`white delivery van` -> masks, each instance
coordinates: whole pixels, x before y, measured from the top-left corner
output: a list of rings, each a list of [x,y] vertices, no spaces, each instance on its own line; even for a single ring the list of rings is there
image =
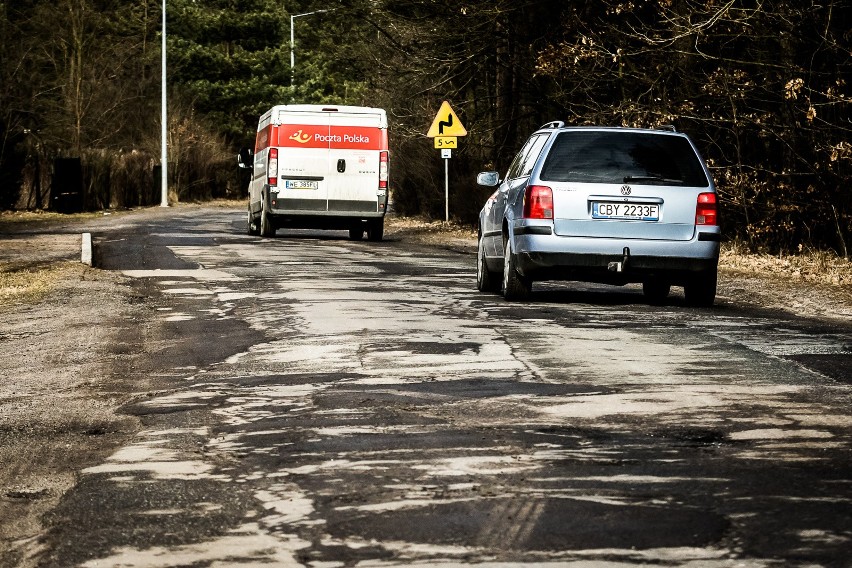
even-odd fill
[[[388,137],[386,112],[382,109],[366,107],[322,105],[278,105],[263,114],[259,121],[253,160],[250,152],[241,153],[240,166],[252,169],[247,217],[248,233],[254,235],[273,236],[279,227],[349,230],[350,239],[361,240],[366,230],[369,240],[382,240],[384,219],[388,201]]]

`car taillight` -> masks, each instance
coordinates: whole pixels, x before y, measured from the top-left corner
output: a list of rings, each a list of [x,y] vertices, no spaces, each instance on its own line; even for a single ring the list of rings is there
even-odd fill
[[[388,151],[381,151],[379,154],[379,189],[388,189]]]
[[[529,185],[525,191],[523,205],[523,217],[534,219],[554,219],[552,188],[545,186]]]
[[[695,221],[696,225],[718,225],[717,204],[716,193],[702,193],[698,195]]]
[[[278,148],[270,148],[268,158],[268,165],[267,169],[268,183],[269,186],[277,186],[278,176]]]

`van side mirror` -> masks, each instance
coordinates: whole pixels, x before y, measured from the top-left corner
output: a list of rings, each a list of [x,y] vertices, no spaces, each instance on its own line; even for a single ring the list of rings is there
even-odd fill
[[[247,148],[243,147],[245,148],[241,148],[237,157],[238,165],[240,168],[249,169],[253,168],[253,152],[251,148]]]
[[[477,184],[482,186],[493,187],[499,185],[500,181],[499,177],[499,173],[495,171],[489,171],[487,172],[482,172],[477,175]]]

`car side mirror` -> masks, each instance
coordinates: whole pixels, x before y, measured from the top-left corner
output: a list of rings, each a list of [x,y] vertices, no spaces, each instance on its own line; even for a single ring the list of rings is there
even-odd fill
[[[477,175],[477,184],[482,186],[493,187],[499,185],[500,181],[499,176],[499,172],[493,171],[489,171],[487,172],[482,172]]]
[[[239,153],[237,157],[238,165],[241,168],[248,169],[253,168],[253,151],[249,148],[241,148]]]

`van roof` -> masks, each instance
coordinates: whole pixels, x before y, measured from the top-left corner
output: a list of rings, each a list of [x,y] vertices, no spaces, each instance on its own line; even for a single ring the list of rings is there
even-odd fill
[[[330,104],[326,105],[300,104],[291,104],[289,105],[276,105],[270,110],[275,111],[317,112],[343,112],[348,113],[385,114],[385,110],[380,108],[359,106],[339,105]]]

